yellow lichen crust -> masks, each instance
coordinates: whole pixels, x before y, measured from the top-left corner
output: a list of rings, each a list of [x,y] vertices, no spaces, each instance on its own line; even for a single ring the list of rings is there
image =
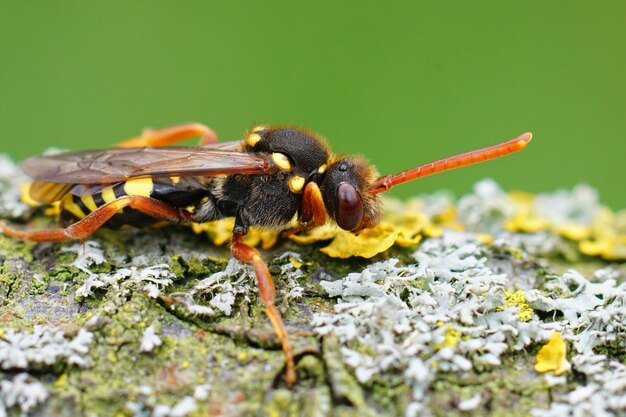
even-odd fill
[[[234,218],[228,218],[207,223],[192,223],[191,228],[196,233],[205,233],[214,244],[220,246],[227,244],[232,236],[232,232],[234,225]],[[263,249],[269,249],[275,245],[281,232],[277,230],[263,229],[253,227],[244,238],[244,243],[254,247],[259,246]]]
[[[390,231],[381,226],[372,229],[368,229],[363,231],[357,235],[343,231],[339,231],[335,236],[331,244],[321,249],[321,251],[329,256],[336,258],[348,258],[352,256],[359,256],[365,258],[370,258],[390,248],[394,243],[398,236],[398,231]]]
[[[519,290],[515,291],[505,291],[505,307],[519,307],[518,316],[520,321],[525,322],[530,321],[532,318],[533,310],[526,302],[524,291]]]
[[[537,362],[534,368],[539,373],[553,372],[557,375],[560,375],[570,370],[571,366],[566,357],[567,353],[567,345],[563,340],[561,334],[557,332],[553,332],[550,341],[540,349],[536,357]]]
[[[462,334],[460,330],[456,329],[452,326],[448,325],[445,330],[445,338],[443,342],[436,345],[435,346],[436,349],[441,349],[445,347],[449,347],[452,348],[456,347],[461,339]],[[443,323],[437,323],[439,324],[443,325]]]
[[[252,259],[265,262],[274,282],[275,307],[279,309],[296,355],[297,384],[289,388],[283,380],[284,356],[261,302],[253,268],[231,259],[227,245],[232,236],[233,219],[190,225],[199,237],[183,227],[103,230],[83,242],[25,243],[0,233],[0,354],[3,370],[0,378],[4,391],[25,401],[1,404],[9,415],[186,415],[332,415],[361,416],[480,415],[522,417],[530,415],[574,415],[580,410],[604,411],[605,415],[622,415],[623,393],[615,388],[626,373],[624,357],[626,326],[626,264],[590,257],[625,258],[626,215],[587,202],[588,190],[542,195],[508,193],[490,186],[457,200],[441,192],[405,201],[385,199],[379,225],[354,235],[331,224],[298,233]],[[275,245],[282,231],[251,228],[244,242],[267,249]],[[16,227],[31,229],[57,226],[35,209],[30,215],[16,218]],[[0,189],[0,203],[19,204],[17,193],[7,194]],[[92,201],[73,196],[86,212]],[[102,190],[104,200],[114,196]]]
[[[392,246],[407,247],[417,246],[425,237],[440,237],[445,229],[460,231],[472,231],[477,240],[486,244],[492,244],[497,236],[489,231],[477,231],[466,219],[476,207],[463,207],[463,198],[459,204],[464,211],[459,215],[459,209],[449,201],[436,210],[432,210],[429,201],[418,199],[401,202],[391,199],[383,199],[384,211],[379,225],[368,231],[363,231],[356,235],[349,234],[336,227],[325,226],[290,235],[290,239],[300,244],[310,244],[316,242],[333,241],[327,246],[322,248],[323,252],[332,257],[345,258],[355,256],[367,258],[382,252]],[[518,192],[512,192],[508,194],[502,193],[505,200],[499,203],[506,206],[505,217],[499,219],[501,231],[520,234],[549,233],[577,243],[579,250],[582,254],[601,257],[608,260],[626,260],[626,210],[614,212],[605,207],[599,206],[588,220],[548,219],[534,201],[544,196]],[[230,221],[218,221],[209,225],[193,226],[194,232],[206,231],[216,244],[226,244],[231,234]],[[268,249],[276,242],[278,233],[264,232],[263,246]],[[292,192],[301,192],[304,182],[301,177],[292,177],[289,183]],[[492,215],[493,207],[487,206],[478,208],[487,211],[483,215]],[[521,311],[520,320],[531,312]],[[249,242],[259,242],[258,237],[249,238]]]

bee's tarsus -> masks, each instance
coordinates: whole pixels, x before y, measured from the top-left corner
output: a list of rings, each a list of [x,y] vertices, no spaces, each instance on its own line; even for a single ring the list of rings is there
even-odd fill
[[[249,228],[247,224],[244,220],[241,214],[241,210],[240,209],[235,217],[235,225],[233,230],[233,234],[235,235],[239,235],[243,236],[247,234],[249,230]]]
[[[244,234],[234,233],[231,242],[231,252],[235,258],[241,262],[249,263],[253,266],[257,280],[257,284],[259,291],[259,296],[265,307],[266,314],[272,324],[277,335],[281,342],[283,351],[285,356],[285,381],[290,385],[295,384],[296,380],[295,364],[292,350],[282,318],[278,310],[275,305],[275,287],[267,266],[256,249],[242,242]]]

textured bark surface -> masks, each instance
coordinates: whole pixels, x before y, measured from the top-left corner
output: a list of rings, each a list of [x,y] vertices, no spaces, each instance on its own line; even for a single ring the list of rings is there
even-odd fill
[[[233,416],[350,416],[559,415],[557,405],[564,404],[564,415],[607,389],[575,355],[585,350],[579,335],[598,324],[592,354],[603,354],[604,369],[614,369],[616,391],[609,392],[606,415],[619,415],[618,399],[626,388],[623,303],[625,265],[579,254],[577,243],[560,238],[544,248],[551,234],[526,243],[527,251],[519,249],[518,235],[507,235],[495,242],[482,244],[473,237],[426,238],[418,245],[406,248],[394,247],[373,258],[333,259],[318,250],[328,242],[300,246],[284,239],[264,255],[277,286],[277,302],[298,357],[298,384],[288,388],[280,377],[284,359],[276,337],[259,302],[250,269],[229,261],[229,252],[183,226],[152,229],[101,230],[86,245],[22,242],[0,235],[0,366],[1,391],[0,414],[54,416]],[[565,359],[575,366],[561,377],[534,371],[537,351],[548,341],[552,330],[564,332],[569,348]],[[52,226],[52,220],[40,213],[21,226],[35,228]],[[428,314],[400,317],[409,305],[419,309],[430,302],[434,307]],[[450,315],[462,299],[470,305],[469,316]],[[566,271],[573,268],[590,279],[582,284]],[[600,326],[602,313],[612,315],[613,327]],[[448,310],[442,296],[446,287],[453,296]],[[517,289],[527,292],[515,304],[510,295]],[[550,286],[555,278],[579,284]],[[547,306],[560,300],[573,300],[573,304]],[[586,326],[571,324],[578,320],[590,320]],[[529,317],[521,319],[525,307]]]

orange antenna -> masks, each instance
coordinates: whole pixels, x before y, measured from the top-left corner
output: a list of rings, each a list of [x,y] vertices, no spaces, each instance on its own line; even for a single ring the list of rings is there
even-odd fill
[[[397,174],[384,176],[376,180],[370,188],[370,193],[377,194],[386,191],[397,185],[437,173],[475,164],[489,160],[505,156],[518,151],[523,150],[532,138],[532,134],[527,132],[514,139],[495,145],[464,153],[421,165],[401,172]]]

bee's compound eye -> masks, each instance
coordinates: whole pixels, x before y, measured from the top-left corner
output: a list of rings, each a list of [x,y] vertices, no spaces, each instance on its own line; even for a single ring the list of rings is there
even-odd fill
[[[337,187],[337,211],[335,219],[340,228],[351,231],[357,228],[361,223],[363,216],[363,205],[362,200],[359,194],[351,184],[343,182]]]

